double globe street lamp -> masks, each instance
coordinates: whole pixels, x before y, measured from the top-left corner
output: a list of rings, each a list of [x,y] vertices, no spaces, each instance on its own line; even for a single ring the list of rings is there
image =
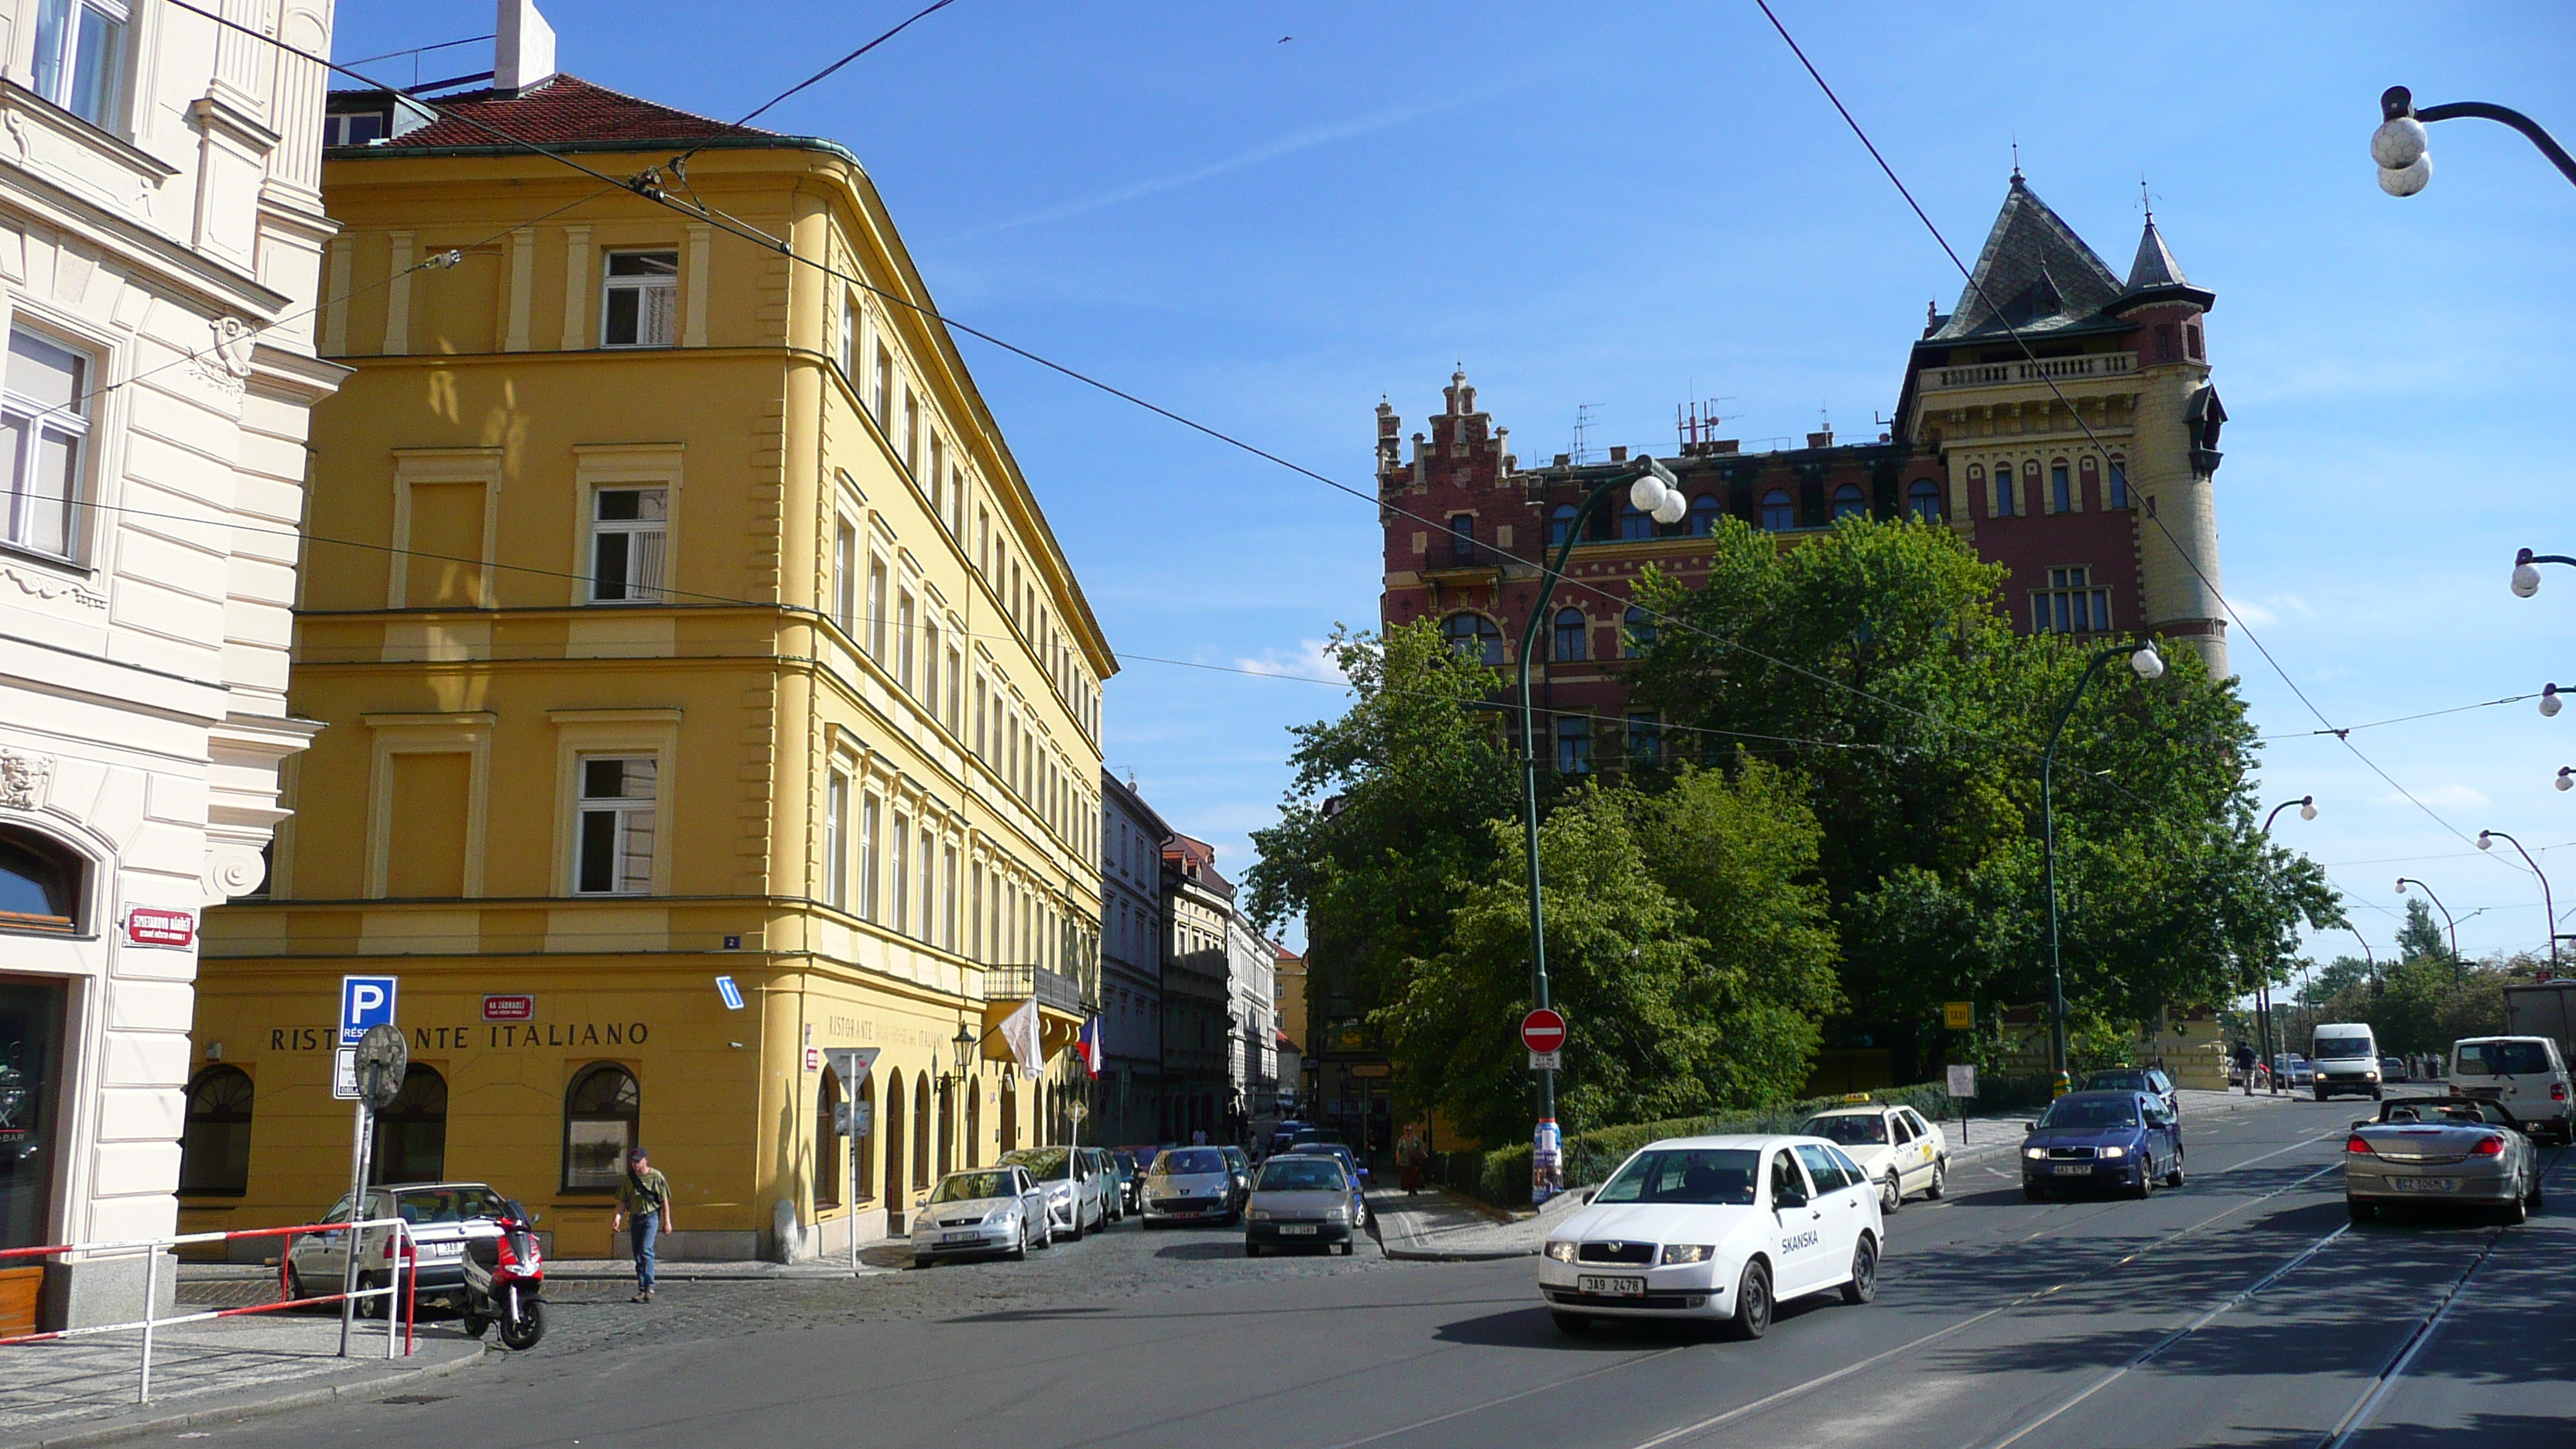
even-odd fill
[[[2125,657],[2133,673],[2142,681],[2152,681],[2163,676],[2167,667],[2150,639],[2133,644],[2116,645],[2097,651],[2089,660],[2081,677],[2060,711],[2049,734],[2043,754],[2043,834],[2051,998],[2051,1052],[2055,1089],[2062,1092],[2069,1083],[2066,1007],[2063,983],[2055,854],[2053,796],[2053,766],[2060,738],[2086,688],[2100,669],[2113,660]]]
[[[2399,85],[2384,92],[2381,101],[2383,120],[2371,137],[2370,150],[2379,167],[2379,184],[2386,193],[2400,198],[2417,194],[2429,183],[2431,172],[2426,124],[2456,118],[2482,118],[2500,122],[2524,134],[2572,183],[2576,183],[2576,159],[2535,121],[2510,108],[2483,102],[2460,102],[2415,109],[2409,89]]]

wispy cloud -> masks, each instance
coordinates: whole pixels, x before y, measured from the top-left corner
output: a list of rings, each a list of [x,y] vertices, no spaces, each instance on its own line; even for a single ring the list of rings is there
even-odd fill
[[[1277,649],[1265,650],[1259,658],[1237,658],[1233,666],[1250,673],[1273,676],[1346,681],[1346,677],[1328,650],[1328,640],[1308,639],[1301,642],[1294,652],[1285,654]]]

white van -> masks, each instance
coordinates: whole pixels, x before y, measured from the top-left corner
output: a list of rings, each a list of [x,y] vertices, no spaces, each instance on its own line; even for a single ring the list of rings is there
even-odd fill
[[[2536,1135],[2549,1134],[2564,1142],[2576,1141],[2576,1103],[2571,1103],[2570,1072],[2557,1044],[2550,1038],[2538,1036],[2501,1036],[2461,1039],[2453,1046],[2447,1076],[2454,1093],[2496,1100]]]
[[[2379,1055],[2372,1028],[2366,1024],[2320,1024],[2314,1028],[2312,1084],[2316,1100],[2323,1101],[2343,1092],[2366,1094],[2375,1100],[2382,1098],[2382,1074]]]

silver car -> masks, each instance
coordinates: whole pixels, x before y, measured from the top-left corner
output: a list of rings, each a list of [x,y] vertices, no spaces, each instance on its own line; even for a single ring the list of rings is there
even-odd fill
[[[2345,1186],[2350,1217],[2356,1222],[2368,1221],[2380,1207],[2414,1203],[2494,1209],[2508,1224],[2521,1222],[2543,1200],[2534,1146],[2512,1114],[2495,1102],[2462,1097],[2386,1099],[2377,1117],[2355,1122],[2346,1141]]]
[[[1050,1247],[1053,1240],[1052,1224],[1042,1189],[1026,1168],[1015,1164],[950,1173],[937,1184],[924,1207],[914,1215],[911,1236],[916,1267],[925,1267],[943,1258],[998,1253],[1017,1261],[1025,1258],[1030,1247]]]
[[[498,1237],[503,1198],[489,1185],[472,1182],[390,1184],[367,1190],[362,1218],[370,1220],[402,1219],[416,1250],[418,1296],[425,1301],[456,1301],[464,1287],[463,1265],[471,1239]],[[289,1296],[297,1299],[339,1293],[347,1269],[348,1229],[298,1235],[285,1257]],[[358,1250],[358,1285],[362,1290],[383,1288],[397,1276],[390,1227],[364,1228]],[[350,1202],[344,1194],[322,1221],[348,1223]],[[371,1317],[383,1313],[384,1298],[360,1299],[359,1311]],[[400,1286],[409,1293],[414,1286],[407,1271]]]
[[[1016,1149],[1001,1156],[1000,1165],[1023,1167],[1038,1182],[1053,1229],[1078,1242],[1088,1231],[1105,1228],[1109,1220],[1106,1196],[1110,1179],[1100,1165],[1096,1149],[1072,1149],[1063,1146]]]
[[[1168,1149],[1159,1155],[1148,1174],[1143,1191],[1143,1226],[1149,1229],[1164,1223],[1211,1220],[1229,1224],[1237,1220],[1236,1174],[1224,1151],[1213,1147],[1191,1146]]]
[[[1341,1163],[1329,1155],[1289,1155],[1273,1157],[1258,1171],[1245,1209],[1247,1257],[1258,1257],[1268,1247],[1318,1246],[1352,1255],[1359,1219],[1354,1184]]]

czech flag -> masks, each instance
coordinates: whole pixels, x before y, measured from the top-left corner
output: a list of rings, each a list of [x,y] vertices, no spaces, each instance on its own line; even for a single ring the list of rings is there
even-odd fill
[[[1091,1077],[1095,1079],[1100,1075],[1102,1063],[1101,1020],[1096,1016],[1086,1020],[1080,1030],[1078,1045],[1081,1059]]]

